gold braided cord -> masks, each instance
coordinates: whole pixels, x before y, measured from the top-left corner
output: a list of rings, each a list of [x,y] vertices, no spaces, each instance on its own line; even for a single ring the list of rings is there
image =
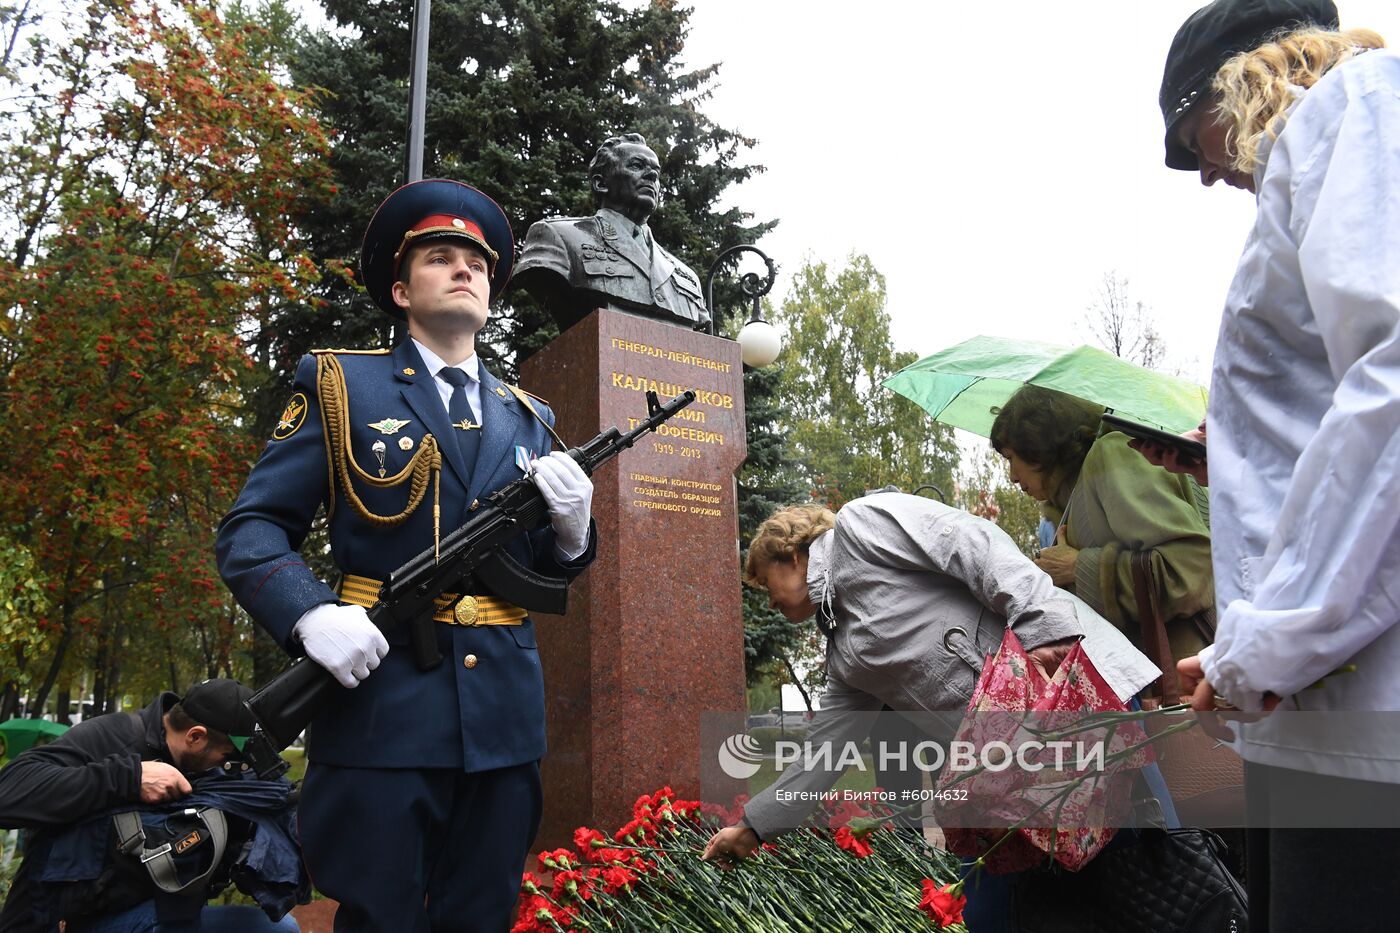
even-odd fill
[[[328,450],[347,500],[360,518],[373,525],[381,527],[394,527],[405,521],[420,504],[427,490],[429,481],[440,473],[442,460],[435,438],[429,433],[424,436],[418,450],[401,471],[391,477],[378,477],[362,469],[355,460],[349,448],[350,427],[347,392],[343,370],[335,354],[317,355],[317,372],[318,394]],[[375,488],[390,488],[409,483],[409,500],[404,510],[393,516],[378,515],[370,511],[356,493],[352,480],[356,477]],[[438,491],[434,483],[435,540],[437,535]]]

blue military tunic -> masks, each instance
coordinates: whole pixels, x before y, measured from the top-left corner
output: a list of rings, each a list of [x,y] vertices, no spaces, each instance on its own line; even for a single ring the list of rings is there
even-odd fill
[[[428,673],[417,670],[404,632],[386,633],[392,650],[365,682],[339,695],[333,707],[313,722],[308,739],[309,758],[322,764],[367,768],[457,768],[473,773],[538,760],[545,752],[543,683],[532,621],[515,626],[434,625],[444,663]],[[340,572],[380,580],[434,543],[432,484],[408,518],[393,528],[371,525],[349,502],[333,461],[340,455],[327,440],[316,386],[317,358],[310,354],[299,363],[292,400],[236,503],[220,526],[216,547],[220,571],[241,606],[292,653],[299,653],[291,638],[292,628],[305,611],[338,597],[297,554],[322,503],[329,505],[331,553]],[[377,477],[382,466],[373,446],[382,441],[383,469],[390,478],[402,470],[430,434],[438,439],[442,458],[439,495],[442,538],[459,527],[473,503],[523,475],[516,454],[543,456],[551,447],[546,427],[497,379],[481,367],[481,443],[475,467],[467,471],[434,380],[410,340],[390,353],[337,352],[346,388],[349,453],[361,470]],[[578,559],[562,564],[555,555],[554,532],[547,526],[512,542],[510,554],[523,565],[555,577],[575,576],[593,558],[594,540]],[[384,490],[355,478],[353,489],[371,513],[392,516],[409,502],[409,483]],[[538,415],[552,424],[553,412],[536,401]]]

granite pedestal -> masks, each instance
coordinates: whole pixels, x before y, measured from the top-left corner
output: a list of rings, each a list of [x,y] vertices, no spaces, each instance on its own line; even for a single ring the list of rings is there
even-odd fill
[[[599,309],[522,364],[521,387],[550,401],[562,439],[575,446],[611,425],[626,431],[647,415],[645,390],[656,389],[664,401],[688,388],[698,393],[692,406],[595,473],[593,510],[600,538],[597,560],[572,588],[567,616],[535,615],[546,685],[549,751],[542,765],[545,805],[539,848],[567,844],[575,827],[587,825],[611,832],[629,819],[635,798],[668,783],[682,796],[698,797],[703,773],[706,788],[744,789],[718,772],[717,749],[700,748],[701,715],[735,713],[735,731],[742,730],[745,692],[735,473],[746,457],[742,369],[737,343],[612,310]]]

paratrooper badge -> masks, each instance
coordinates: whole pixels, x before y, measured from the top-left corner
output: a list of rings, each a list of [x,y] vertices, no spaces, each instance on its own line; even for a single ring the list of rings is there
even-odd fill
[[[401,420],[390,418],[385,418],[377,422],[367,424],[369,428],[379,431],[382,434],[387,436],[396,434],[401,429],[412,422],[408,420]]]
[[[304,422],[308,406],[307,396],[301,392],[297,392],[290,399],[280,418],[272,436],[274,440],[281,440],[289,438],[299,429]]]

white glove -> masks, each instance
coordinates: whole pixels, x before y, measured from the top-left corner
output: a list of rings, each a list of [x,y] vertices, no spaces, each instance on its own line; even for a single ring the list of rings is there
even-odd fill
[[[532,476],[548,508],[559,554],[566,561],[575,559],[586,550],[589,538],[593,484],[577,463],[563,451],[553,451],[545,458],[532,460]]]
[[[308,657],[331,673],[343,687],[353,688],[376,668],[390,648],[381,631],[370,620],[362,606],[322,603],[304,613],[294,626],[293,634],[301,643]]]

